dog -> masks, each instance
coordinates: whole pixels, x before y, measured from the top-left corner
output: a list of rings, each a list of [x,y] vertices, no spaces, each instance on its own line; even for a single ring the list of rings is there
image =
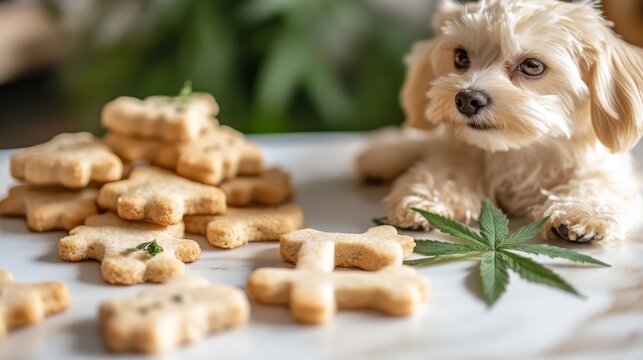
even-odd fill
[[[416,43],[407,57],[407,73],[401,92],[401,104],[406,117],[405,126],[427,130],[427,141],[423,142],[424,157],[396,179],[391,192],[384,200],[389,223],[402,228],[430,229],[428,222],[411,208],[420,208],[468,223],[477,218],[482,201],[489,197],[511,216],[530,216],[535,219],[549,218],[543,229],[543,236],[579,242],[624,237],[640,217],[641,202],[639,187],[629,150],[638,142],[643,130],[643,50],[625,42],[614,33],[596,1],[565,2],[554,0],[482,0],[477,3],[462,4],[445,0],[434,19],[435,37]],[[363,176],[391,168],[390,162],[371,159],[372,167]],[[368,151],[360,158],[368,160]]]

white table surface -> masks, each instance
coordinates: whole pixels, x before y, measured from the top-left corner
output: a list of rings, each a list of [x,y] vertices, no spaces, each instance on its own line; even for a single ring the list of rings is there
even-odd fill
[[[421,268],[420,272],[432,281],[432,297],[415,317],[393,318],[366,311],[340,311],[334,319],[322,326],[304,326],[293,323],[286,307],[270,307],[252,304],[250,323],[246,326],[217,334],[163,356],[169,359],[407,359],[643,359],[643,236],[638,235],[622,242],[606,242],[589,245],[571,245],[561,241],[558,245],[568,246],[612,264],[613,268],[592,268],[544,258],[539,260],[550,264],[587,297],[580,299],[546,287],[530,284],[512,274],[508,293],[490,310],[481,299],[474,261],[466,261]],[[18,281],[62,280],[70,286],[72,305],[66,312],[48,318],[39,324],[10,332],[0,343],[0,359],[81,359],[115,358],[104,350],[96,318],[97,306],[103,299],[127,296],[155,285],[123,287],[106,285],[99,276],[99,262],[64,263],[56,255],[57,241],[64,232],[29,233],[22,218],[1,218],[0,223],[0,267],[10,271]],[[304,208],[308,226],[325,231],[361,232],[371,226],[371,218],[383,215],[382,197],[387,188],[358,185],[351,174],[353,158],[365,142],[364,136],[352,134],[308,134],[255,137],[267,153],[270,163],[280,165],[293,172],[297,191],[295,201]],[[250,272],[259,266],[289,266],[279,258],[278,243],[251,244],[234,250],[215,250],[202,236],[188,235],[202,246],[201,260],[186,266],[186,273],[202,275],[214,282],[243,287]],[[0,195],[12,182],[8,173],[9,151],[0,151]],[[427,234],[413,233],[418,238]],[[443,238],[434,233],[431,238]]]

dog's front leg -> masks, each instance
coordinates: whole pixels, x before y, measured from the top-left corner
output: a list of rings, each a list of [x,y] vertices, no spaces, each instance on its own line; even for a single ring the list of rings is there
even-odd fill
[[[430,229],[429,225],[423,217],[412,209],[417,208],[436,213],[459,221],[468,222],[477,219],[481,203],[485,197],[482,181],[482,158],[480,151],[461,144],[446,141],[433,143],[425,158],[396,180],[391,193],[384,200],[386,206],[388,221],[393,225],[403,228],[419,228]]]
[[[543,229],[543,236],[552,239],[557,237],[576,242],[585,242],[607,238],[614,239],[621,239],[633,226],[640,217],[641,200],[635,175],[628,162],[616,160],[607,168],[596,170],[585,170],[577,171],[569,182],[555,187],[546,193],[547,199],[542,207],[538,207],[535,215],[539,217],[550,216],[549,222]]]

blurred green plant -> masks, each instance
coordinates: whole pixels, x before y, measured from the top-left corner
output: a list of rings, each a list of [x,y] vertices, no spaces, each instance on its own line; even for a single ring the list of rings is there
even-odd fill
[[[414,40],[428,36],[428,26],[419,28],[388,15],[368,1],[334,0],[172,0],[127,1],[138,14],[118,40],[104,44],[101,35],[114,19],[109,14],[114,7],[123,5],[123,1],[98,1],[94,12],[98,15],[79,40],[76,54],[62,73],[72,107],[86,119],[96,123],[102,105],[117,96],[126,95],[141,97],[157,94],[175,94],[186,79],[192,80],[195,91],[212,92],[221,107],[220,121],[246,132],[278,132],[323,130],[361,130],[401,122],[402,116],[398,104],[398,94],[404,74],[403,57]]]

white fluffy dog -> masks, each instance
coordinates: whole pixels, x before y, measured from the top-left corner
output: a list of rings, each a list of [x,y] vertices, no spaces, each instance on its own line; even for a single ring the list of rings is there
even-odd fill
[[[401,95],[407,126],[430,130],[430,140],[423,143],[424,157],[396,180],[391,193],[385,200],[388,219],[394,225],[406,228],[428,228],[427,222],[410,208],[418,207],[466,222],[476,218],[482,201],[488,196],[512,216],[529,215],[535,218],[551,216],[543,234],[580,242],[623,236],[640,216],[640,196],[629,150],[636,144],[643,130],[643,51],[621,40],[611,29],[594,1],[564,2],[553,0],[484,0],[466,5],[445,1],[435,20],[436,35],[432,40],[416,43],[408,57],[408,71]],[[374,153],[366,152],[361,160],[372,165],[361,174],[367,178],[386,173],[392,164],[372,158]]]

